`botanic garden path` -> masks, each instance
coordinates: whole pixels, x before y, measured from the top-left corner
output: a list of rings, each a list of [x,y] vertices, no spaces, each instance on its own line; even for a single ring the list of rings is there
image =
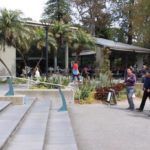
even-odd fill
[[[78,105],[73,106],[69,109],[70,117],[72,121],[74,131],[77,143],[79,150],[149,150],[150,148],[149,140],[150,134],[150,111],[149,113],[150,107],[150,103],[148,99],[147,102],[146,107],[144,112],[131,111],[124,109],[128,107],[127,101],[119,103],[118,105],[114,106],[109,106],[100,104],[86,105]],[[138,107],[140,102],[141,101],[136,101],[136,107]]]

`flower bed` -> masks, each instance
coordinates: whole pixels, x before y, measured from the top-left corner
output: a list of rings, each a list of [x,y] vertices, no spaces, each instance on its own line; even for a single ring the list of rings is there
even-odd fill
[[[124,89],[125,85],[122,83],[117,83],[119,84],[115,84],[110,87],[102,87],[96,88],[95,98],[98,100],[106,100],[107,98],[108,93],[110,90],[111,89],[115,90],[116,95],[117,94],[122,90]]]

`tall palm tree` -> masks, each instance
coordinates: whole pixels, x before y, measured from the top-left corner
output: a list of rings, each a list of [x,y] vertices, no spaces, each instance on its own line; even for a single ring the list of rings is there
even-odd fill
[[[27,66],[27,57],[26,57],[30,49],[32,40],[33,38],[33,34],[31,34],[31,31],[32,32],[30,28],[28,28],[27,27],[26,32],[23,32],[20,34],[15,38],[13,43],[12,44],[16,49],[21,56],[23,60],[24,64],[24,66]],[[27,67],[26,69],[26,76],[27,74]],[[30,33],[28,33],[29,30]],[[24,28],[26,28],[25,26]]]
[[[57,54],[59,50],[62,46],[62,45],[67,44],[68,40],[69,42],[69,39],[71,39],[69,35],[70,33],[70,26],[69,24],[65,24],[61,21],[55,21],[53,25],[51,27],[51,31],[53,35],[56,40],[58,46],[57,50],[54,51],[54,69],[56,72],[57,64]],[[66,57],[68,57],[68,56],[67,52],[69,51],[66,52]],[[68,68],[67,66],[65,67]],[[66,49],[67,51],[68,49]],[[67,63],[65,64],[67,65]]]
[[[14,11],[5,9],[1,9],[3,10],[0,10],[0,43],[2,47],[2,50],[5,51],[5,47],[6,45],[11,46],[13,46],[18,49],[19,46],[19,48],[26,44],[27,37],[25,39],[25,36],[26,31],[23,24],[20,22],[22,13],[21,11]],[[9,69],[5,63],[4,67],[5,66],[9,74],[12,75],[10,70]],[[1,58],[0,60],[4,65],[4,60],[3,62]],[[26,35],[27,36],[27,33]]]
[[[93,37],[89,34],[83,30],[81,29],[78,30],[71,35],[73,35],[72,40],[72,46],[76,53],[76,60],[78,60],[78,57],[81,51],[85,49],[95,50],[93,49],[95,49],[95,42]]]
[[[43,51],[42,51],[45,47],[45,37],[46,39],[45,34],[43,28],[36,28],[35,30],[35,34],[33,39],[32,42],[32,46],[36,47],[36,49],[41,51],[41,57],[36,65],[35,69],[38,65],[39,65],[42,59],[43,55]],[[52,48],[52,50],[56,50],[57,49],[57,45],[56,41],[53,37],[53,34],[50,32],[48,32],[48,46],[49,48],[48,50],[49,52]]]

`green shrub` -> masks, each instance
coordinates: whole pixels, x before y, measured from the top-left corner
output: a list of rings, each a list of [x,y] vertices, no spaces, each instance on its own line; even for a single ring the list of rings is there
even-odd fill
[[[79,89],[75,91],[74,99],[76,100],[80,100],[80,96],[81,92]]]
[[[103,87],[101,88],[106,87],[110,87],[111,86],[111,82],[110,77],[106,74],[100,73],[98,80],[97,88],[99,88]]]
[[[22,78],[18,79],[13,79],[12,83],[15,84],[26,84],[27,83],[27,79],[25,78],[20,79]]]
[[[46,79],[46,77],[42,77],[39,79],[39,82],[38,81],[36,86],[38,88],[39,87],[40,88],[41,86],[47,88],[47,89],[55,89],[59,87],[57,84],[60,84],[60,85],[67,86],[69,84],[69,79],[66,77],[65,76],[61,76],[60,75],[58,76],[57,74],[56,76],[52,76],[47,79]],[[44,83],[44,82],[47,82],[47,83]],[[53,84],[56,84],[56,85],[53,85]],[[41,82],[43,82],[42,84]],[[49,83],[48,85],[47,83]]]
[[[143,94],[143,90],[141,89],[136,89],[136,96],[140,98],[142,98]]]
[[[32,86],[31,89],[47,89],[47,87],[43,86],[38,86],[40,85],[36,86]]]
[[[84,100],[88,97],[91,90],[90,87],[86,86],[82,86],[80,89],[81,93],[80,94],[80,99],[83,99]]]
[[[79,87],[79,88],[75,93],[75,99],[79,99],[80,103],[86,103],[91,100],[90,97],[90,95],[93,90],[93,85],[88,82],[89,83],[85,83]]]

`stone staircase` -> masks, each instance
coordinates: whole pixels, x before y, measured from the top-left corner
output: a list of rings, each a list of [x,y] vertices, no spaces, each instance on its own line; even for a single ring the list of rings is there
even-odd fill
[[[7,109],[2,109],[4,110],[0,112],[0,149],[4,149],[3,148],[7,142],[10,137],[13,133],[21,121],[22,121],[26,114],[30,109],[34,101],[31,100],[28,104],[24,105],[12,105],[8,107],[4,107]]]
[[[0,150],[77,150],[77,147],[69,116],[67,111],[59,112],[58,110],[60,106],[61,105],[55,104],[55,101],[44,99],[44,100],[33,98],[28,98],[30,99],[26,101],[24,105],[15,105],[10,102],[6,102],[0,101]]]

